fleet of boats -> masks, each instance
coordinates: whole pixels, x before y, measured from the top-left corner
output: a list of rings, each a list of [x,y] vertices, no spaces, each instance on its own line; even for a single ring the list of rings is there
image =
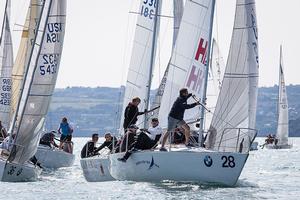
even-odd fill
[[[230,186],[235,185],[249,156],[249,151],[257,149],[258,144],[254,142],[257,132],[255,123],[256,119],[259,67],[257,22],[256,15],[255,0],[236,0],[235,16],[227,64],[225,65],[216,41],[212,37],[215,6],[215,0],[173,0],[173,40],[170,60],[156,94],[154,102],[150,104],[150,92],[158,43],[162,4],[162,0],[150,1],[140,0],[134,38],[123,103],[123,112],[132,98],[137,96],[142,100],[138,110],[146,110],[150,108],[157,108],[152,112],[139,116],[137,123],[140,128],[147,129],[151,118],[155,117],[159,119],[161,127],[165,129],[168,123],[167,118],[172,105],[178,96],[178,91],[183,87],[195,95],[187,103],[192,103],[199,100],[201,106],[186,111],[184,120],[190,124],[191,130],[201,135],[197,145],[190,147],[183,145],[169,144],[168,151],[161,151],[157,148],[134,152],[127,162],[120,162],[125,153],[105,150],[94,156],[83,158],[80,161],[84,176],[87,181],[96,182],[120,180],[155,182],[167,180],[207,183],[215,183]],[[17,56],[14,63],[10,23],[10,0],[6,0],[0,40],[0,118],[4,127],[8,127],[9,138],[7,146],[0,149],[0,180],[16,182],[36,180],[44,167],[54,169],[73,166],[75,158],[74,152],[66,152],[58,148],[39,144],[45,119],[56,83],[62,52],[66,20],[66,0],[31,0],[27,15]],[[266,140],[265,147],[269,149],[292,148],[288,141],[288,109],[286,88],[283,73],[282,48],[280,48],[278,115],[278,124],[276,136],[272,142]],[[120,116],[122,123],[124,113]],[[120,133],[125,132],[121,126]]]

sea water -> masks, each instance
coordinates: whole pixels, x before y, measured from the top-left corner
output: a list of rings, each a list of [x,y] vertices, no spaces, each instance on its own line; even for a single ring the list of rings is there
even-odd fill
[[[95,183],[86,181],[83,176],[80,164],[80,150],[89,138],[74,138],[75,147],[74,152],[76,156],[75,164],[69,168],[63,168],[56,170],[50,170],[44,171],[36,182],[10,183],[0,182],[0,199],[25,199],[32,200],[36,199],[40,200],[53,199],[81,199],[79,200],[88,199],[153,199],[157,200],[164,199],[242,199],[300,199],[300,138],[292,138],[293,144],[293,148],[288,150],[274,150],[260,149],[256,151],[251,151],[247,162],[235,187],[209,186],[196,183],[181,183],[171,182],[153,183],[139,182],[121,181],[103,182]],[[257,140],[261,145],[264,139],[259,137]]]

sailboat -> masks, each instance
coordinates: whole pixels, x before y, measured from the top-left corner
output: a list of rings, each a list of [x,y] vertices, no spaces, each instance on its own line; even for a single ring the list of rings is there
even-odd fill
[[[133,97],[138,96],[141,98],[143,103],[139,105],[139,109],[142,110],[149,107],[149,97],[153,66],[155,58],[157,38],[159,30],[159,18],[161,6],[159,0],[154,4],[150,2],[141,1],[139,9],[140,13],[138,16],[135,33],[135,37],[130,65],[127,79],[124,102],[123,104],[124,110],[128,103]],[[81,164],[86,181],[106,181],[115,180],[110,174],[109,170],[110,166],[109,155],[100,154],[102,155],[81,159]],[[173,44],[175,43],[181,18],[183,11],[183,0],[173,0],[173,13],[174,17],[173,24]],[[147,126],[149,116],[144,116],[143,119],[139,119],[138,124],[142,126]],[[160,104],[162,94],[158,89],[155,102],[153,105]],[[161,92],[163,89],[168,71],[168,67],[164,73],[164,77],[161,82],[160,86]],[[146,10],[151,11],[151,15],[147,14]],[[157,110],[155,110],[152,116],[156,114]]]
[[[197,147],[193,148],[180,147],[170,148],[168,152],[152,151],[135,152],[125,163],[117,160],[123,153],[112,154],[109,156],[111,164],[110,169],[111,175],[118,180],[147,181],[161,181],[165,180],[182,181],[195,181],[203,183],[216,183],[230,186],[235,185],[248,157],[250,145],[256,136],[255,125],[255,117],[257,94],[258,64],[257,30],[256,23],[255,0],[237,0],[235,21],[233,31],[230,51],[222,84],[210,130],[206,144],[206,148]],[[181,87],[185,87],[204,101],[207,81],[208,63],[207,59],[210,49],[213,17],[215,0],[188,0],[185,4],[184,12],[179,30],[178,36],[172,57],[164,93],[161,104],[159,116],[162,127],[166,127],[167,121],[166,113],[170,111],[170,106],[175,100]],[[189,117],[194,115],[199,117],[203,112],[195,107],[185,114]],[[239,114],[239,108],[243,108],[243,115]],[[217,123],[218,118],[222,122],[220,127]],[[234,85],[234,93],[229,84]],[[243,121],[237,121],[238,117],[242,117]],[[228,105],[222,105],[222,101]],[[236,120],[234,124],[232,118]]]
[[[277,132],[275,137],[272,142],[269,143],[271,144],[266,144],[266,148],[271,149],[287,149],[292,148],[292,146],[288,141],[289,129],[288,108],[288,104],[287,93],[284,76],[283,67],[282,50],[282,46],[280,46],[280,51],[279,72],[279,80],[278,101],[278,113],[277,118],[278,116],[277,127]]]
[[[11,93],[12,79],[11,79],[13,64],[13,48],[11,35],[10,24],[10,10],[11,4],[10,0],[6,0],[6,4],[5,9],[3,20],[1,33],[0,38],[0,70],[1,68],[0,75],[0,95],[1,93],[0,102],[0,119],[4,128],[8,128],[10,124],[11,115],[10,114],[10,106],[12,91]]]
[[[40,131],[43,125],[45,116],[47,113],[57,78],[62,50],[63,39],[65,26],[66,0],[47,0],[43,1],[35,0],[31,0],[30,4],[29,21],[27,30],[24,28],[22,36],[21,45],[19,51],[24,50],[25,54],[20,53],[20,58],[25,59],[18,61],[24,66],[14,65],[17,69],[12,73],[23,71],[19,76],[13,74],[19,84],[20,90],[13,91],[13,100],[15,97],[16,104],[11,106],[14,110],[13,118],[11,122],[9,132],[14,137],[11,149],[0,157],[0,177],[2,181],[17,182],[21,181],[36,180],[42,169],[28,161],[35,155],[40,137]]]

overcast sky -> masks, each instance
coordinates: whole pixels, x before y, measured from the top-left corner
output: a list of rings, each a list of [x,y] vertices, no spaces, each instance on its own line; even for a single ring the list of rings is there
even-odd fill
[[[125,84],[128,65],[130,58],[131,45],[134,32],[136,15],[128,13],[131,11],[136,11],[139,0],[68,0],[67,11],[67,23],[63,53],[60,68],[57,84],[59,88],[70,86],[89,86],[93,87],[102,86],[118,87]],[[300,44],[300,24],[298,21],[300,18],[300,0],[256,0],[259,41],[260,75],[259,82],[259,86],[271,86],[278,83],[279,47],[283,43],[283,49],[285,77],[287,84],[300,84],[300,66],[299,62],[300,52],[299,48]],[[215,17],[214,35],[217,39],[223,56],[226,61],[231,37],[234,16],[235,4],[235,0],[217,0],[217,7],[216,11],[217,17]],[[161,31],[160,35],[158,57],[154,75],[153,88],[157,87],[160,79],[170,55],[170,50],[172,22],[170,18],[163,18],[161,24]],[[12,22],[19,24],[24,24],[25,13],[29,0],[13,0]],[[19,43],[20,31],[20,27],[12,25],[14,30],[13,37],[16,55]],[[171,0],[163,0],[163,14],[171,16],[172,10]],[[4,0],[1,0],[1,12]]]

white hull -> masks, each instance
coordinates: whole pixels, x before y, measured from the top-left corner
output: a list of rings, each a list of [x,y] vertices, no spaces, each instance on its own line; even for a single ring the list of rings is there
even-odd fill
[[[42,170],[42,169],[30,163],[26,163],[22,165],[21,164],[11,163],[7,163],[6,160],[2,159],[0,159],[0,171],[1,181],[10,182],[21,182],[32,181],[36,181]]]
[[[88,158],[84,158],[80,160],[81,165],[85,179],[90,182],[94,182],[111,181],[116,180],[110,175],[109,168],[109,161],[108,157],[90,157]]]
[[[74,164],[75,156],[74,154],[71,154],[58,149],[54,149],[47,146],[39,145],[37,151],[35,155],[38,160],[41,164],[42,167],[55,169],[58,168],[65,167],[69,167],[73,165]]]
[[[180,149],[182,150],[168,152],[152,151],[137,152],[132,154],[132,156],[128,159],[126,163],[116,160],[121,157],[122,157],[124,153],[111,154],[110,157],[111,164],[110,169],[111,174],[115,179],[120,180],[145,181],[156,182],[167,180],[190,182],[214,183],[231,186],[235,185],[238,179],[249,154],[239,153],[219,152],[209,151],[202,149]]]
[[[292,148],[293,145],[292,144],[278,145],[272,144],[268,144],[264,146],[268,149],[288,149]]]

